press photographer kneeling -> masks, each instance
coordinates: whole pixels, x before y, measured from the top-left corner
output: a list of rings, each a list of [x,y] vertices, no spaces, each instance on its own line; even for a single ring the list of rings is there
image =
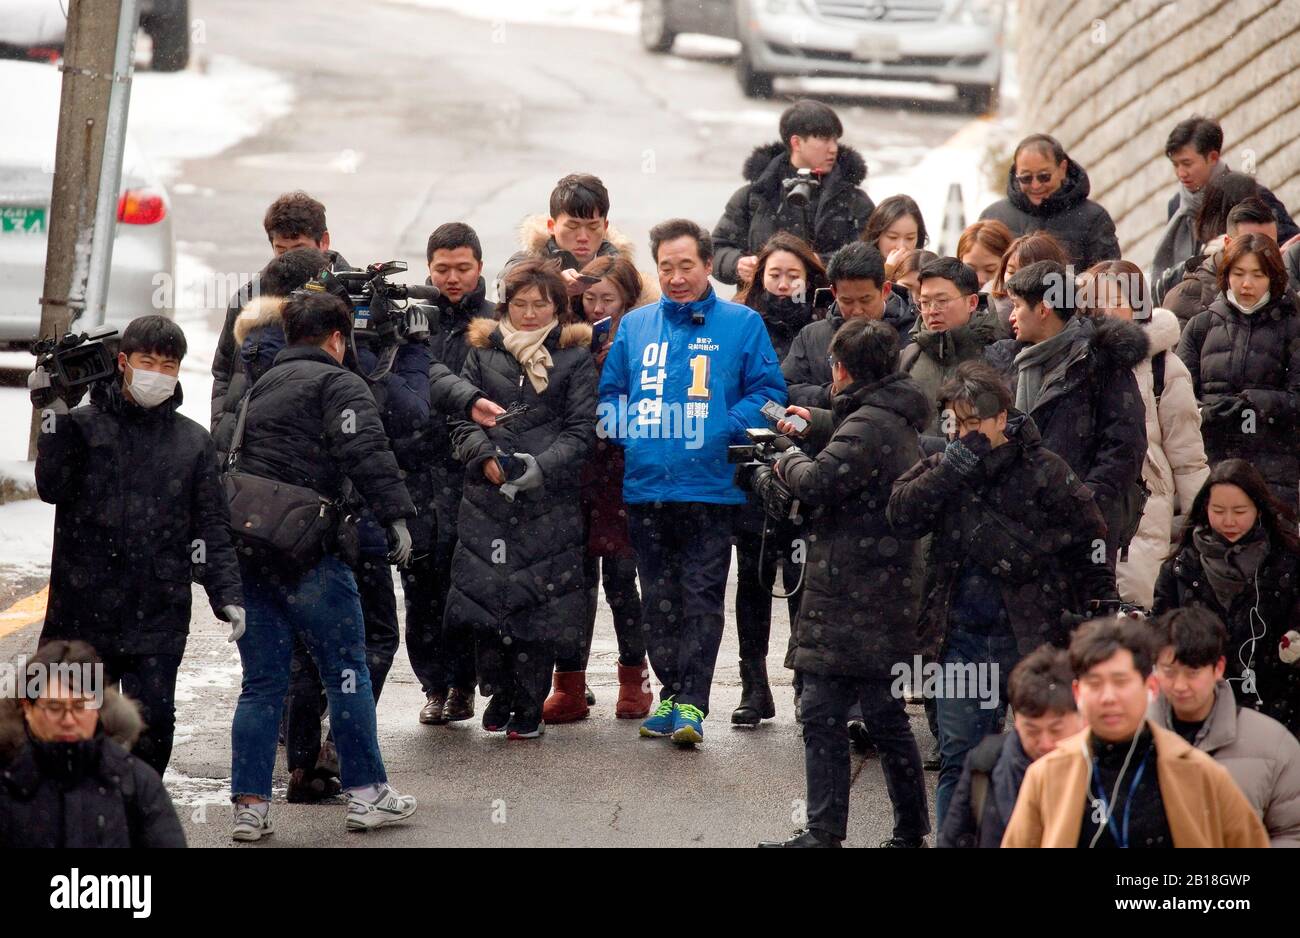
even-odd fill
[[[837,847],[846,836],[850,783],[849,739],[846,721],[851,704],[860,701],[864,722],[877,747],[894,811],[894,834],[882,847],[924,847],[929,824],[921,761],[902,698],[891,694],[891,665],[910,658],[919,599],[916,541],[895,537],[884,516],[893,482],[919,460],[918,432],[928,424],[931,407],[913,380],[898,372],[897,334],[880,321],[852,319],[837,330],[830,347],[833,381],[831,410],[790,406],[786,413],[808,421],[799,441],[818,454],[815,459],[794,448],[778,457],[773,468],[760,467],[754,472],[753,488],[771,504],[773,490],[783,486],[807,514],[808,544],[802,597],[786,662],[802,679],[801,703],[806,766],[808,829],[788,841],[766,843],[762,846]],[[796,433],[796,423],[788,419],[777,424],[781,433]]]

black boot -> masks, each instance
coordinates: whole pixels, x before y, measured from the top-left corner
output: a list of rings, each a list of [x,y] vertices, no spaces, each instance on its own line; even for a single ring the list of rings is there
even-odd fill
[[[765,659],[742,659],[739,663],[742,685],[742,695],[739,705],[732,715],[731,722],[736,725],[755,726],[763,719],[772,719],[775,715],[775,707],[768,681]]]
[[[801,831],[786,841],[765,841],[758,844],[760,848],[840,848],[842,843],[836,838],[822,831],[812,829]]]

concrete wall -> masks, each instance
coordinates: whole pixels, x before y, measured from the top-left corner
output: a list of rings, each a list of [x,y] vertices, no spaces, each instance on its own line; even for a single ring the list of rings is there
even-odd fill
[[[1177,121],[1197,113],[1218,119],[1225,131],[1224,155],[1231,169],[1253,173],[1293,211],[1300,209],[1300,0],[1018,0],[1018,51],[1023,131],[1054,134],[1091,176],[1092,197],[1106,207],[1116,222],[1125,257],[1147,266],[1166,218],[1165,204],[1178,186],[1164,152],[1164,140]]]

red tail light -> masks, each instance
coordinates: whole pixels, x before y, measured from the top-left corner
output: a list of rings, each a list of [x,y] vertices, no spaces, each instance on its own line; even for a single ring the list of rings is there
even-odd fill
[[[117,218],[120,223],[145,225],[157,223],[165,217],[166,207],[162,196],[149,190],[139,189],[131,189],[124,192],[119,199]]]

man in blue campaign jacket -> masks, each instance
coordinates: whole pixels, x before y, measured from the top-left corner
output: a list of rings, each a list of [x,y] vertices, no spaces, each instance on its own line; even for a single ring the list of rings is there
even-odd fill
[[[714,668],[722,634],[725,586],[730,566],[732,514],[746,497],[733,483],[734,467],[727,462],[727,445],[746,443],[745,428],[769,426],[759,411],[768,400],[784,405],[788,397],[778,359],[760,317],[749,308],[719,299],[711,289],[712,243],[707,232],[689,220],[675,219],[652,228],[650,241],[664,298],[623,316],[602,371],[599,433],[625,446],[624,497],[642,588],[650,661],[662,685],[660,706],[640,727],[642,737],[671,737],[680,744],[700,743]]]

